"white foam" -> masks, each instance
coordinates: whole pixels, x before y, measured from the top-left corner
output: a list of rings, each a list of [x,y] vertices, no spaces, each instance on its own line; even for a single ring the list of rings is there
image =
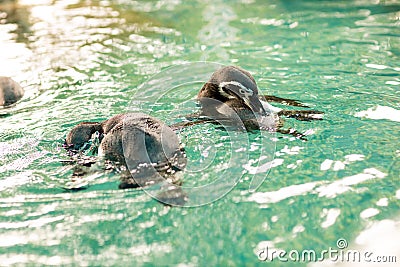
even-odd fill
[[[375,69],[379,69],[382,70],[387,68],[388,67],[384,65],[374,64],[366,64],[366,67]]]
[[[346,192],[352,189],[350,185],[355,185],[366,181],[371,179],[382,178],[386,177],[386,174],[381,172],[374,168],[368,168],[361,173],[351,176],[345,177],[339,180],[333,182],[329,184],[319,186],[316,190],[319,194],[320,197],[323,196],[330,198],[332,198],[339,194]]]
[[[333,163],[333,160],[329,159],[325,159],[327,160],[323,160],[325,161],[321,163],[320,169],[325,171],[326,170],[330,169]]]
[[[395,109],[391,107],[376,105],[378,106],[370,108],[365,111],[361,111],[354,114],[355,117],[365,117],[365,118],[378,120],[381,119],[385,119],[397,122],[400,122],[400,110]]]
[[[270,169],[274,167],[276,167],[282,164],[283,164],[284,160],[278,158],[273,160],[256,167],[251,166],[249,163],[243,166],[249,173],[250,174],[255,174],[267,172]]]
[[[364,219],[366,219],[374,216],[380,213],[380,211],[378,209],[374,208],[369,208],[364,210],[360,213],[360,217]]]
[[[385,83],[385,84],[392,85],[400,85],[400,82],[398,81],[388,81],[386,82]]]
[[[18,222],[1,222],[0,224],[0,228],[5,229],[11,229],[32,228],[39,228],[51,223],[63,220],[66,217],[63,215],[58,215],[60,216],[50,217],[42,217],[38,219],[24,221]]]
[[[345,169],[345,163],[340,161],[336,161],[333,167],[333,170],[336,171]]]
[[[331,168],[335,171],[343,170],[347,164],[350,164],[351,162],[360,161],[364,160],[365,156],[361,154],[350,154],[345,156],[345,160],[343,161],[334,161],[330,159],[328,159],[324,160],[321,164],[320,169],[324,171],[331,169]]]
[[[340,209],[334,208],[328,210],[324,209],[323,214],[324,218],[326,215],[326,220],[320,224],[322,228],[327,228],[331,226],[335,223],[337,218],[340,214],[341,213]]]
[[[288,198],[292,197],[306,194],[306,193],[311,191],[318,184],[315,182],[312,182],[308,183],[302,184],[287,186],[289,187],[284,187],[276,191],[264,192],[257,192],[252,194],[248,199],[250,201],[254,201],[260,204],[272,203],[276,203]]]
[[[305,228],[303,225],[297,225],[293,228],[292,232],[295,234],[302,232],[306,229]]]
[[[264,110],[274,112],[272,113],[277,113],[283,109],[273,106],[267,102],[265,101],[260,100],[261,103],[264,109]]]
[[[360,161],[364,160],[365,156],[361,154],[350,154],[345,156],[345,162],[349,163],[350,162],[356,161]]]
[[[388,206],[388,198],[382,198],[378,200],[376,204],[378,206]]]

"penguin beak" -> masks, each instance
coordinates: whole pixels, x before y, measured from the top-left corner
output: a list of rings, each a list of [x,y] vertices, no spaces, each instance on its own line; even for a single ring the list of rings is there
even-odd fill
[[[240,83],[238,82],[233,81],[224,83],[222,83],[218,86],[221,88],[228,94],[233,95],[237,98],[243,100],[246,105],[255,113],[264,115],[266,112],[260,100],[259,100],[257,92],[255,92],[251,89],[244,86]]]
[[[266,112],[261,102],[258,97],[259,96],[252,96],[251,98],[247,100],[249,102],[247,103],[245,99],[244,99],[246,103],[251,109],[253,112],[258,113],[264,115]]]

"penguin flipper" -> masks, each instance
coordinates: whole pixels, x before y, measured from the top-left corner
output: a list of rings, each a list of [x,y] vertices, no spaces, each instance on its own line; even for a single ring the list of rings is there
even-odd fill
[[[303,121],[322,120],[324,112],[319,111],[315,110],[282,110],[278,112],[278,116],[283,116],[291,118],[295,118],[296,120]]]
[[[292,106],[309,108],[310,107],[296,100],[284,98],[282,98],[270,95],[260,95],[260,99],[268,102],[272,102],[279,103],[285,105]]]

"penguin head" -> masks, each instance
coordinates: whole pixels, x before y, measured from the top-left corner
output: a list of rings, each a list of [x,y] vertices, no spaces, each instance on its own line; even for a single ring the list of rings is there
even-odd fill
[[[255,113],[258,114],[264,115],[266,112],[259,98],[257,85],[250,73],[240,68],[233,66],[228,66],[220,69],[213,73],[210,79],[202,89],[198,96],[200,97],[204,96],[224,101],[235,99],[239,100],[247,107]],[[204,92],[208,90],[210,92]]]

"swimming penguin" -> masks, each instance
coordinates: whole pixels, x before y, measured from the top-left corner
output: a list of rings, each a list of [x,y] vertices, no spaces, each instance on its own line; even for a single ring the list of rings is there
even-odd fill
[[[96,134],[99,140],[98,154],[108,160],[119,163],[129,168],[130,174],[123,177],[119,188],[129,188],[147,185],[148,182],[154,183],[165,178],[161,176],[168,173],[172,174],[184,168],[186,164],[186,157],[183,149],[180,145],[179,138],[171,128],[162,122],[148,115],[141,113],[127,113],[120,114],[102,122],[83,122],[74,127],[68,134],[65,141],[65,146],[69,151],[78,152],[79,150],[86,149],[85,146]]]
[[[247,130],[260,129],[264,129],[281,132],[299,134],[299,133],[292,131],[281,130],[282,123],[279,119],[279,116],[293,117],[299,120],[308,120],[319,119],[322,112],[310,110],[285,110],[270,105],[267,100],[278,102],[282,104],[303,107],[309,107],[294,100],[264,95],[260,95],[254,77],[247,71],[236,66],[227,66],[221,68],[214,72],[208,82],[205,83],[198,93],[197,98],[201,107],[201,111],[200,115],[215,119],[217,121],[224,124],[230,121],[238,122],[238,118]]]
[[[271,109],[273,107],[261,100],[256,83],[252,75],[248,72],[236,66],[227,66],[215,71],[212,75],[209,81],[205,83],[199,92],[197,98],[201,106],[201,115],[215,119],[224,123],[238,122],[243,124],[246,129],[275,129],[277,124],[277,118]]]
[[[236,66],[227,66],[215,71],[208,82],[203,85],[197,97],[202,106],[204,115],[210,115],[212,116],[221,114],[218,110],[219,106],[214,105],[214,102],[210,104],[207,99],[212,99],[220,101],[221,105],[231,100],[237,100],[234,102],[242,103],[242,105],[256,113],[265,114],[266,112],[259,98],[257,85],[250,73]]]
[[[6,107],[11,105],[15,103],[20,100],[23,96],[24,95],[24,91],[22,87],[19,84],[9,77],[0,76],[0,106],[2,106]]]

